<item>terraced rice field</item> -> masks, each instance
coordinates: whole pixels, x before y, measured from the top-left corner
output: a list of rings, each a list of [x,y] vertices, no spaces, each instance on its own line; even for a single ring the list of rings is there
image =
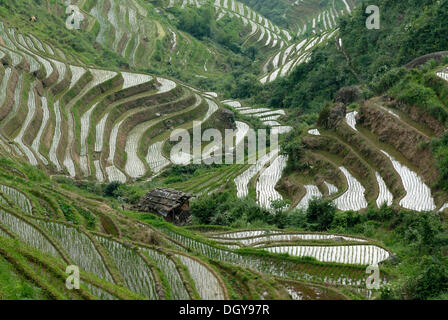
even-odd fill
[[[320,133],[318,129],[312,129],[308,131],[308,134],[318,136],[320,136]]]
[[[243,246],[248,246],[259,247],[268,246],[275,242],[307,241],[311,240],[315,241],[320,240],[336,240],[343,241],[364,242],[368,241],[366,239],[330,234],[293,233],[279,231],[269,230],[269,233],[264,233],[264,231],[259,231],[247,232],[246,235],[251,234],[255,234],[255,236],[244,237],[238,236],[245,233],[233,233],[218,235],[211,235],[209,238],[223,244],[232,243],[237,243]]]
[[[277,200],[281,200],[284,198],[275,189],[275,187],[280,180],[282,175],[283,170],[286,168],[287,157],[281,155],[276,157],[270,165],[261,173],[259,177],[256,185],[257,201],[260,206],[271,210],[271,205],[273,201]]]
[[[138,293],[148,299],[153,300],[159,299],[155,286],[155,282],[151,270],[142,257],[138,253],[131,249],[126,247],[122,244],[115,241],[111,241],[102,237],[97,236],[96,238],[106,249],[108,253],[113,260],[124,279],[127,287],[133,291]]]
[[[289,42],[292,40],[292,36],[288,30],[280,28],[269,20],[241,2],[233,0],[227,2],[227,0],[214,0],[213,4],[215,8],[217,22],[227,16],[233,19],[240,21],[247,32],[244,36],[244,43],[255,43],[266,50],[279,49],[283,48]],[[204,4],[204,1],[198,1],[191,3],[185,0],[172,0],[168,5],[168,9],[178,4],[182,10],[188,5],[200,7]]]
[[[321,198],[322,194],[319,190],[317,186],[311,185],[305,185],[306,193],[302,199],[300,201],[296,207],[296,209],[300,209],[305,211],[308,209],[309,203],[311,200]]]
[[[336,275],[323,272],[317,276],[311,268],[303,268],[297,265],[293,266],[283,261],[278,263],[276,260],[264,259],[257,256],[243,255],[227,250],[219,249],[210,245],[202,243],[169,230],[164,230],[165,233],[177,241],[199,253],[213,259],[255,270],[265,273],[287,278],[308,280],[323,281],[327,283],[356,286],[361,286],[364,280],[354,275],[340,274]],[[363,253],[373,253],[375,249],[371,250],[367,249]],[[367,260],[371,258],[366,257],[361,259]],[[376,251],[381,252],[382,249]]]
[[[249,168],[234,179],[237,190],[237,195],[240,199],[249,195],[249,185],[252,179],[257,178],[256,185],[256,198],[258,203],[264,207],[270,209],[272,201],[282,199],[281,195],[275,190],[275,186],[280,179],[283,171],[286,165],[287,158],[283,156],[278,156],[278,149],[274,149],[263,155],[258,155],[255,164],[251,165]],[[288,126],[284,126],[280,123],[271,119],[277,120],[286,114],[284,110],[279,109],[273,110],[266,108],[259,108],[243,107],[239,101],[231,100],[225,100],[221,103],[234,109],[241,114],[259,118],[265,121],[264,124],[270,127],[271,135],[280,135],[288,132],[293,129]],[[238,130],[236,135],[237,145],[239,141],[243,140],[249,129],[247,125],[237,123]]]
[[[61,258],[61,250],[70,262],[80,266],[82,270],[89,272],[110,283],[121,285],[121,282],[132,291],[147,299],[158,299],[162,297],[174,299],[191,299],[188,286],[193,286],[199,297],[203,299],[228,299],[227,287],[220,277],[219,273],[203,261],[187,254],[173,251],[165,252],[163,247],[153,248],[141,247],[133,243],[122,242],[94,233],[89,235],[89,232],[75,226],[40,218],[31,218],[36,227],[14,215],[2,211],[0,215],[0,225],[8,230],[33,247]],[[195,251],[216,260],[252,268],[261,272],[296,278],[283,266],[277,265],[258,257],[242,256],[238,254],[213,247],[207,244],[175,234],[171,234],[176,240],[186,244]],[[221,233],[212,236],[219,241],[234,241],[234,237],[246,245],[258,246],[267,240],[272,241],[317,240],[330,240],[336,237],[342,238],[346,241],[365,241],[361,239],[334,235],[316,234],[283,234],[275,230],[267,232],[260,230]],[[105,299],[118,299],[115,295],[103,287],[87,282],[83,283],[93,295]],[[300,272],[302,279],[311,279],[315,276]],[[1,227],[0,236],[10,237]],[[337,281],[348,282],[350,278],[341,277]],[[163,275],[166,282],[160,283],[159,275]],[[182,246],[176,245],[177,249],[183,251]],[[186,271],[190,280],[185,280]]]
[[[389,252],[379,247],[371,245],[347,245],[345,246],[286,246],[270,247],[266,249],[271,252],[278,253],[287,253],[293,256],[302,257],[312,257],[320,261],[347,264],[372,265],[377,264],[385,260],[390,256]]]
[[[299,0],[291,2],[291,9],[287,16],[289,20],[293,20],[292,26],[299,37],[311,31],[314,34],[329,30],[333,28],[338,24],[338,20],[344,15],[351,14],[353,7],[359,3],[358,1],[337,0],[325,5],[320,4],[316,9],[315,7],[312,14],[302,16],[302,12],[313,10],[309,7],[313,5],[308,1]]]
[[[275,276],[304,281],[315,281],[357,287],[363,286],[364,269],[351,266],[330,268],[321,264],[295,262],[261,252],[247,254],[223,248],[251,247],[278,253],[286,252],[296,256],[311,256],[320,261],[362,265],[380,262],[388,258],[389,252],[361,238],[332,234],[287,233],[276,230],[247,230],[207,235],[209,239],[199,237],[194,239],[184,235],[184,229],[164,226],[153,228],[125,216],[118,209],[100,207],[94,198],[83,202],[67,190],[50,191],[47,185],[39,189],[34,177],[28,181],[32,187],[22,189],[0,184],[0,237],[13,237],[55,258],[55,268],[69,264],[79,265],[83,272],[83,285],[95,296],[111,300],[120,299],[129,293],[133,298],[158,299],[226,299],[239,293],[232,291],[222,269],[225,263],[259,272],[276,281]],[[0,24],[0,32],[6,47],[0,45],[0,57],[9,55],[13,63],[5,69],[0,88],[6,89],[17,75],[18,80],[13,91],[15,100],[6,117],[0,121],[1,139],[8,142],[11,155],[47,171],[50,175],[62,175],[101,182],[119,181],[124,183],[158,174],[171,163],[165,152],[166,134],[196,118],[195,111],[201,108],[199,119],[202,125],[213,117],[221,106],[214,92],[202,92],[174,80],[148,74],[107,70],[68,62],[60,49],[54,48],[32,35],[26,35]],[[164,41],[171,46],[170,59],[174,57],[188,37],[147,17],[149,12],[135,1],[102,0],[93,3],[90,20],[99,22],[96,41],[126,58],[134,66],[150,63],[154,41]],[[229,16],[241,20],[245,28],[242,34],[246,45],[257,44],[265,54],[273,54],[265,65],[266,82],[285,76],[296,66],[308,60],[313,49],[333,37],[331,10],[319,15],[313,23],[316,33],[322,21],[325,30],[294,45],[292,35],[242,3],[232,0],[214,0],[217,20]],[[287,160],[275,147],[253,165],[237,165],[216,171],[216,175],[191,187],[199,193],[213,192],[226,181],[234,181],[239,198],[254,194],[260,206],[270,209],[273,201],[283,199],[275,187],[281,179]],[[293,129],[282,124],[285,110],[243,107],[239,101],[227,100],[221,103],[236,109],[240,114],[258,118],[275,133],[283,134]],[[347,190],[335,200],[339,208],[346,210],[366,207],[365,189],[344,167],[340,167],[347,180]],[[107,223],[100,219],[90,226],[89,215],[102,217],[103,209],[117,224],[113,237],[97,231],[107,229]],[[305,210],[311,198],[324,196],[316,185],[307,185],[305,195],[297,207]],[[242,145],[251,128],[247,123],[236,121],[235,146]],[[377,172],[379,190],[378,204],[393,200],[384,181]],[[202,6],[203,0],[170,0],[168,6]],[[158,247],[135,242],[146,231]],[[325,182],[329,196],[340,192],[335,185]],[[206,72],[214,67],[207,56],[201,64]],[[24,174],[22,178],[14,180],[14,186],[22,184],[28,177]],[[193,157],[188,153],[180,155],[181,160],[191,161]],[[210,144],[204,148],[210,155],[217,145]],[[308,134],[320,136],[319,129],[312,129]],[[7,98],[4,94],[0,99],[1,106]],[[306,241],[312,241],[313,245],[301,245]],[[25,68],[15,68],[26,61]],[[9,205],[17,206],[10,212]],[[296,242],[288,247],[285,242]],[[349,13],[351,7],[344,1]],[[337,245],[328,245],[337,240]]]
[[[48,123],[50,112],[49,114],[48,102],[46,97],[42,97],[40,98],[41,102],[41,107],[43,112],[43,116],[42,120],[41,125],[35,139],[33,141],[31,148],[42,162],[45,166],[49,164],[47,159],[40,153],[40,147],[42,136],[46,127]]]
[[[154,260],[159,268],[167,278],[170,284],[172,299],[177,300],[186,300],[191,299],[186,289],[182,279],[179,273],[173,260],[164,254],[155,250],[144,248],[143,251],[145,253]]]
[[[147,155],[146,160],[152,172],[157,174],[158,173],[164,168],[169,165],[170,165],[171,162],[163,156],[162,152],[163,146],[163,142],[159,141],[151,145],[148,150],[148,154]]]
[[[187,268],[194,282],[200,296],[204,300],[224,300],[226,295],[220,281],[215,274],[200,262],[197,260],[190,257],[178,254],[180,255],[175,255]]]
[[[23,212],[29,215],[33,215],[33,208],[31,202],[25,194],[14,188],[4,185],[0,185],[0,191],[4,194],[8,196]]]
[[[240,198],[246,197],[249,193],[249,184],[252,179],[265,167],[267,163],[273,160],[278,154],[278,150],[273,150],[267,154],[257,160],[256,164],[253,165],[243,173],[237,177],[236,177],[234,181],[237,189],[237,196]]]
[[[114,282],[111,275],[97,250],[90,239],[85,234],[74,228],[66,226],[65,225],[52,222],[38,221],[38,222],[48,233],[51,237],[57,240],[68,254],[72,261],[83,270],[94,274],[101,278],[110,282]]]
[[[387,187],[387,186],[383,179],[378,172],[375,172],[375,174],[379,188],[379,194],[376,203],[378,207],[380,207],[384,204],[391,206],[393,202],[393,196],[392,194]]]
[[[281,231],[274,231],[268,230],[270,231],[264,230],[251,230],[249,231],[239,231],[226,233],[222,233],[214,235],[213,237],[227,239],[225,238],[237,239],[241,239],[245,238],[256,237],[272,233],[277,233]]]
[[[432,194],[431,189],[417,172],[417,168],[411,159],[402,158],[399,162],[382,148],[389,148],[392,153],[394,148],[383,143],[369,127],[365,125],[364,119],[361,124],[357,124],[358,110],[347,112],[343,120],[345,124],[340,125],[334,130],[321,129],[325,131],[322,137],[320,129],[311,129],[306,132],[315,139],[324,139],[331,137],[347,146],[356,156],[356,162],[363,165],[366,169],[371,170],[372,177],[369,181],[365,180],[357,181],[363,174],[349,164],[351,160],[346,164],[351,166],[348,169],[340,165],[349,159],[345,155],[338,159],[342,155],[334,154],[335,159],[332,158],[334,150],[327,150],[332,155],[324,154],[318,154],[331,164],[336,170],[337,166],[345,178],[347,190],[341,190],[342,194],[333,200],[339,210],[361,210],[367,208],[369,201],[373,201],[378,208],[385,204],[389,206],[398,205],[403,208],[413,210],[418,212],[431,211],[442,207],[443,203],[437,203]],[[374,103],[372,107],[376,110],[381,111],[392,121],[397,121],[401,124],[414,128],[420,135],[425,135],[420,127],[416,128],[413,122],[402,118],[394,111],[382,106],[380,102],[374,99]],[[333,198],[339,191],[336,186],[324,181],[329,193],[324,195]],[[379,155],[384,155],[384,159],[379,162],[379,158],[372,162],[373,158],[364,153],[374,151]],[[397,183],[389,177],[394,175],[401,180]],[[411,169],[400,161],[406,161],[414,167]],[[358,149],[357,143],[367,143]],[[362,110],[364,117],[366,116],[366,106]],[[335,182],[334,177],[327,177]],[[385,170],[388,163],[392,165]],[[380,124],[374,129],[379,130]],[[312,194],[309,190],[305,195]],[[350,128],[348,132],[345,123]],[[394,117],[388,117],[389,113]],[[300,202],[300,206],[305,204]]]
[[[25,154],[29,161],[31,165],[35,166],[39,165],[38,164],[37,160],[32,151],[23,142],[23,138],[27,129],[31,122],[34,116],[36,109],[36,105],[34,89],[33,86],[29,92],[28,99],[28,111],[25,119],[18,134],[14,140]]]
[[[95,32],[96,42],[113,51],[128,61],[130,65],[144,70],[157,64],[161,68],[172,67],[181,69],[187,67],[200,68],[208,64],[209,68],[205,67],[205,72],[215,69],[218,60],[212,51],[205,45],[186,33],[179,31],[170,24],[147,13],[152,11],[159,16],[163,12],[158,8],[143,6],[134,0],[101,0],[95,2],[94,6],[90,3],[83,3],[91,18],[96,21],[99,27]],[[187,5],[195,5],[203,1],[176,1],[178,8],[183,8]],[[170,48],[159,47],[159,41],[170,44]],[[172,1],[166,3],[170,9],[176,3]],[[163,4],[159,2],[156,7]]]
[[[37,229],[33,226],[27,222],[10,213],[9,213],[2,209],[0,209],[0,223],[5,227],[12,233],[17,236],[20,240],[37,249],[41,251],[49,254],[55,257],[60,257],[59,253],[53,244]]]
[[[439,212],[441,212],[447,209],[448,209],[448,202],[444,204],[439,210]]]
[[[430,189],[416,173],[407,167],[396,160],[394,158],[384,151],[382,151],[390,160],[392,163],[394,168],[401,177],[406,194],[400,201],[400,205],[401,207],[417,211],[430,211],[436,208]]]
[[[219,105],[212,100],[211,96],[198,94],[196,89],[181,85],[172,80],[139,73],[111,71],[67,64],[55,58],[48,60],[38,55],[39,50],[33,49],[18,50],[21,60],[35,57],[35,61],[40,61],[38,70],[49,73],[45,66],[44,60],[54,67],[48,85],[52,87],[63,81],[70,83],[67,89],[54,101],[47,96],[48,92],[43,92],[34,89],[38,82],[24,83],[24,74],[19,70],[19,81],[14,94],[17,98],[10,112],[3,122],[7,125],[23,107],[26,115],[16,124],[19,130],[8,134],[5,138],[15,140],[15,152],[26,159],[30,164],[73,177],[92,178],[101,182],[112,181],[124,182],[150,174],[157,174],[171,163],[162,154],[164,141],[158,141],[148,145],[146,151],[140,148],[142,141],[150,132],[152,126],[183,113],[187,116],[192,112],[205,100],[210,109],[203,115],[202,123],[208,120],[219,109]],[[22,46],[14,39],[26,39],[12,28],[7,34],[11,49],[21,49],[28,42],[21,40]],[[241,142],[248,130],[247,124],[238,123],[237,142]],[[20,97],[23,84],[29,86],[26,107],[22,106]],[[7,69],[0,85],[6,88],[10,75],[17,70]],[[27,135],[30,131],[35,133],[31,142]],[[162,107],[171,103],[171,112]],[[194,95],[196,100],[186,99]],[[145,107],[152,112],[144,113]],[[181,91],[184,99],[179,100]],[[48,140],[48,133],[53,137]]]
[[[353,130],[357,131],[356,126],[356,115],[359,113],[356,111],[352,111],[354,112],[347,113],[346,118],[346,122]]]
[[[334,200],[335,203],[338,209],[345,211],[352,210],[356,211],[365,208],[367,208],[368,204],[365,197],[365,189],[357,179],[344,167],[339,168],[344,175],[347,181],[347,190],[338,198]]]
[[[324,182],[324,183],[326,186],[328,190],[328,195],[330,196],[338,192],[338,188],[334,185],[325,181]]]
[[[264,84],[274,81],[280,77],[284,77],[290,74],[294,68],[303,63],[308,62],[314,49],[318,46],[327,42],[334,38],[338,30],[333,31],[324,32],[320,35],[313,35],[297,43],[294,43],[276,53],[276,54],[268,58],[263,67],[263,75],[260,79],[260,82]]]
[[[448,81],[448,72],[442,71],[444,72],[440,72],[436,73],[436,75],[446,81]]]

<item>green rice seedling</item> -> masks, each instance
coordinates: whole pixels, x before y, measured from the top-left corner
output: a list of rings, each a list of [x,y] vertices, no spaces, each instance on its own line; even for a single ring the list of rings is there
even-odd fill
[[[197,260],[183,255],[178,254],[176,256],[187,268],[191,277],[193,280],[201,298],[205,300],[221,300],[225,299],[225,293],[223,289],[217,276],[201,263]]]
[[[6,232],[1,229],[0,230],[0,237],[10,238],[10,237]]]
[[[117,300],[119,299],[108,292],[94,285],[87,282],[82,283],[87,287],[92,294],[97,297],[101,300]]]
[[[33,209],[32,205],[30,201],[26,196],[26,195],[14,188],[4,185],[0,185],[0,191],[9,196],[14,203],[25,213],[29,215],[33,215]]]
[[[83,270],[96,275],[101,278],[110,282],[114,282],[111,275],[96,248],[90,239],[76,228],[66,226],[58,223],[39,220],[38,222],[42,227],[46,229],[49,234],[61,244],[62,248],[66,251],[73,262]]]
[[[21,219],[5,211],[0,209],[0,223],[6,227],[12,232],[17,235],[19,239],[39,250],[50,254],[56,257],[61,257],[60,255],[52,243],[38,230],[28,223]]]
[[[159,297],[156,291],[154,278],[150,268],[145,262],[143,258],[138,253],[138,252],[116,241],[109,240],[99,236],[95,237],[106,249],[108,253],[115,263],[119,271],[122,275],[128,288],[133,291],[151,300],[157,300]]]
[[[143,248],[142,251],[148,255],[156,263],[159,268],[163,273],[167,279],[169,283],[171,291],[171,296],[173,300],[186,300],[191,299],[183,283],[183,281],[178,271],[174,262],[168,257],[164,254],[152,249]]]

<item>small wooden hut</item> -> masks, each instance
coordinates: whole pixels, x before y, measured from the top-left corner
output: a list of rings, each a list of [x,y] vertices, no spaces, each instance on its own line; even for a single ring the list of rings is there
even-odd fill
[[[162,216],[165,220],[178,225],[184,225],[190,221],[190,209],[189,200],[194,196],[177,190],[165,188],[156,188],[145,195],[134,208],[136,211],[143,212],[156,213]]]

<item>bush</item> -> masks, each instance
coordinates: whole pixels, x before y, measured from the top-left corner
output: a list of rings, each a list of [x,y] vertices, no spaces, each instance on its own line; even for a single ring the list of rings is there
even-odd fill
[[[79,222],[77,218],[70,205],[67,204],[60,201],[58,201],[58,203],[66,219],[71,222],[77,225],[79,224]]]
[[[291,130],[281,142],[281,149],[283,154],[288,155],[288,160],[287,165],[286,172],[290,172],[304,165],[301,160],[304,153],[304,149],[302,143],[302,130]]]
[[[410,299],[424,300],[425,299],[434,298],[447,291],[448,287],[448,271],[446,265],[441,261],[435,257],[431,256],[425,256],[418,268],[417,272],[408,279],[404,286],[405,298]]]
[[[258,206],[257,202],[249,198],[239,199],[232,192],[226,191],[217,194],[203,195],[192,202],[190,211],[197,223],[202,224],[224,225],[238,227],[253,227],[254,225],[265,226],[269,225],[275,227],[285,227],[288,223],[288,214],[284,212],[273,213]]]
[[[381,94],[387,91],[391,88],[397,83],[405,76],[407,72],[406,69],[402,68],[394,68],[379,77],[374,79],[371,83],[370,85],[377,94]]]
[[[108,197],[116,197],[115,191],[116,192],[122,183],[115,181],[106,185],[106,186],[104,189],[104,195]]]
[[[312,228],[317,231],[324,231],[328,230],[333,222],[336,212],[336,207],[332,200],[328,199],[313,199],[309,204],[309,206],[306,212],[307,222],[311,224]]]
[[[196,8],[186,8],[182,10],[175,12],[179,15],[178,28],[189,33],[199,39],[206,37],[210,37],[212,28],[214,24],[214,18],[213,9],[209,6],[204,6],[198,9]]]
[[[439,140],[433,139],[431,143],[431,148],[435,158],[436,159],[439,172],[438,186],[447,192],[448,192],[448,133],[445,133]]]

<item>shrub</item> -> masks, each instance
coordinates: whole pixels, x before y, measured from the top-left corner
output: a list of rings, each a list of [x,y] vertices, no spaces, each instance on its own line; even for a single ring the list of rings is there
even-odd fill
[[[332,200],[328,199],[313,199],[309,204],[309,206],[306,212],[307,221],[312,225],[313,229],[319,231],[323,231],[328,230],[333,222],[336,212],[336,207]]]
[[[448,133],[445,133],[439,140],[433,139],[431,143],[431,148],[435,158],[436,159],[439,172],[438,186],[444,190],[448,192]]]
[[[108,197],[114,197],[116,196],[115,192],[117,191],[121,184],[120,182],[115,181],[106,185],[106,186],[104,189],[104,195]]]
[[[374,79],[371,83],[370,85],[377,94],[380,94],[385,92],[391,88],[403,78],[406,74],[406,69],[402,68],[394,68],[379,77]]]
[[[422,300],[430,298],[434,298],[447,291],[448,287],[448,271],[446,265],[441,261],[435,257],[431,256],[425,256],[418,268],[417,272],[408,279],[404,286],[405,298],[412,299]]]

